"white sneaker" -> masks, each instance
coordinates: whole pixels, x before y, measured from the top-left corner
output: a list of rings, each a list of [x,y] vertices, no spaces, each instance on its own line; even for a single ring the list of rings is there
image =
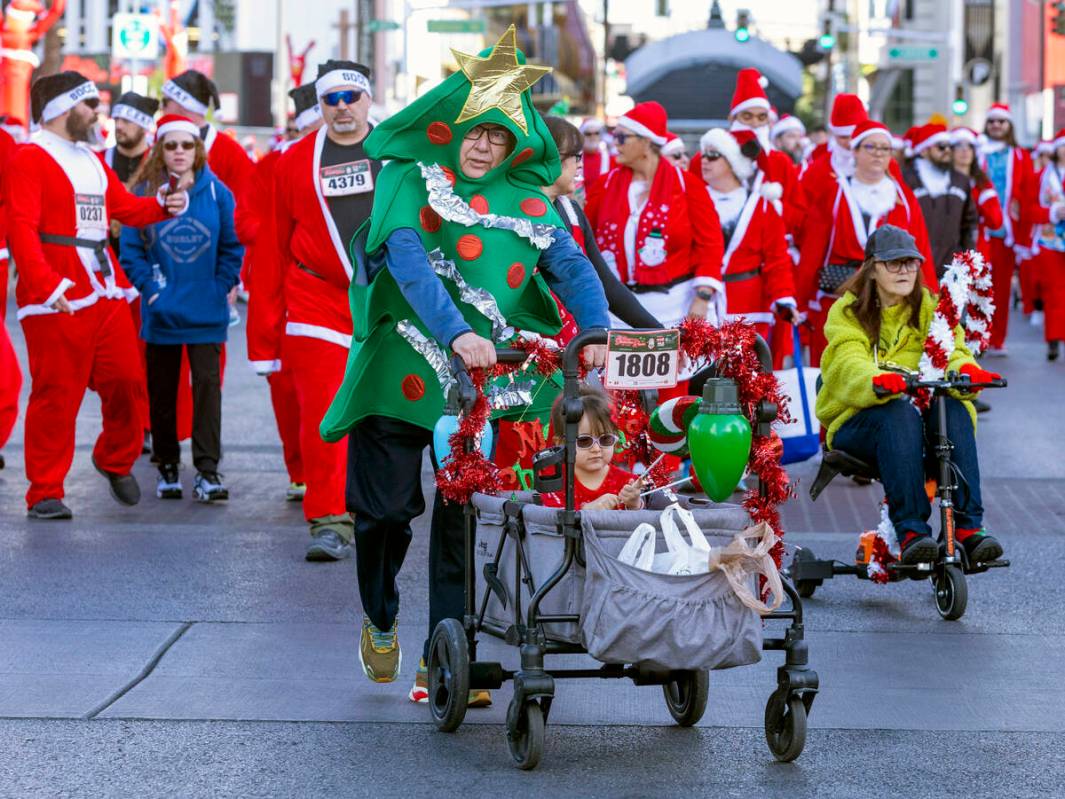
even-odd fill
[[[1032,326],[1039,327],[1044,324],[1045,315],[1043,311],[1033,311],[1029,318],[1029,322]]]

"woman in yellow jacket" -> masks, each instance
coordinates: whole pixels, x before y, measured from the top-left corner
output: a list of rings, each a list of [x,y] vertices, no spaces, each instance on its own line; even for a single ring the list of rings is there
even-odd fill
[[[826,429],[827,446],[840,449],[876,467],[885,491],[890,517],[899,538],[902,563],[932,562],[939,552],[928,522],[932,510],[925,489],[926,438],[932,426],[927,412],[922,416],[903,394],[906,383],[898,370],[917,371],[937,300],[922,285],[919,269],[922,257],[910,233],[889,224],[876,230],[869,238],[862,267],[844,287],[845,294],[830,310],[824,330],[828,344],[821,361],[823,385],[816,402],[817,416]],[[967,394],[947,398],[948,437],[954,445],[953,462],[964,478],[955,497],[956,536],[965,548],[971,562],[991,560],[1002,556],[1002,545],[984,530],[975,434],[976,415]],[[967,374],[974,383],[985,382],[1000,376],[980,369],[965,344],[961,327],[955,330],[955,348],[946,370]],[[877,398],[874,386],[893,392],[896,396]]]

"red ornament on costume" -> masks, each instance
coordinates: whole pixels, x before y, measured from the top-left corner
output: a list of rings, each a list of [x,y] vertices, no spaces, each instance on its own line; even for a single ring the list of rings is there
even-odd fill
[[[430,124],[427,129],[427,136],[430,142],[437,145],[444,145],[449,143],[452,139],[453,135],[450,127],[444,122],[437,121]]]

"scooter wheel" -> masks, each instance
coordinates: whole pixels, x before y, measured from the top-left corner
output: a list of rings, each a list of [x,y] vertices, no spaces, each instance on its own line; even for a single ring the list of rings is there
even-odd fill
[[[822,581],[818,579],[796,579],[794,583],[796,590],[800,597],[804,599],[812,597],[816,590]],[[792,572],[797,571],[795,564],[806,562],[812,562],[816,560],[814,553],[810,550],[804,547],[796,548],[793,558],[793,562]]]
[[[679,726],[687,727],[695,724],[703,717],[708,702],[709,684],[709,672],[705,670],[683,671],[682,676],[663,685],[663,691],[669,712]]]
[[[542,759],[545,735],[545,723],[542,709],[538,701],[528,699],[519,707],[515,707],[513,703],[508,710],[507,727],[507,738],[508,748],[516,766],[524,771],[534,769]]]
[[[801,696],[797,694],[788,695],[777,689],[771,696],[767,704],[765,714],[765,733],[768,746],[775,758],[781,762],[791,762],[800,755],[805,745],[807,722],[806,708]]]
[[[933,585],[938,612],[944,620],[959,620],[964,614],[967,607],[967,582],[963,572],[957,565],[949,565],[933,578]]]
[[[443,620],[437,625],[430,643],[428,666],[428,700],[433,721],[440,731],[452,732],[462,724],[467,710],[469,693],[469,663],[468,644],[464,628],[457,619],[449,618]]]

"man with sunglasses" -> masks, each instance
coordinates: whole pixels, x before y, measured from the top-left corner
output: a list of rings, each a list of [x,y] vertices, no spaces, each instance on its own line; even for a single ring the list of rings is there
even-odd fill
[[[334,561],[352,556],[353,523],[345,505],[347,442],[324,443],[317,429],[342,380],[351,342],[353,327],[348,295],[353,269],[349,247],[357,229],[370,215],[381,162],[368,156],[362,144],[370,131],[368,116],[372,93],[369,68],[355,62],[332,60],[320,65],[314,89],[325,125],[292,145],[279,159],[275,168],[273,230],[276,246],[272,255],[280,261],[269,269],[283,275],[284,332],[279,355],[282,370],[290,374],[299,404],[300,447],[305,487],[302,508],[312,536],[305,555],[309,561]]]
[[[968,178],[954,168],[950,135],[945,124],[929,123],[914,131],[912,142],[914,158],[902,168],[903,178],[913,191],[919,202],[929,236],[937,277],[941,277],[956,252],[975,248],[977,240],[978,218]]]

